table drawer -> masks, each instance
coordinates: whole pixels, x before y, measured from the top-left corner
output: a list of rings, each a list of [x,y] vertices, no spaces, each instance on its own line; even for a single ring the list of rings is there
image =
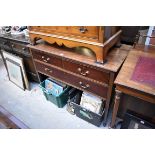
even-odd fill
[[[150,38],[150,43],[151,45],[155,45],[155,38]]]
[[[72,72],[85,77],[90,78],[97,81],[108,84],[109,82],[109,77],[110,79],[109,73],[102,71],[96,69],[88,66],[86,66],[82,64],[77,63],[72,61],[66,60],[64,60],[63,63],[64,69],[65,69]]]
[[[60,80],[64,79],[64,73],[62,71],[50,66],[46,65],[42,63],[40,63],[36,61],[35,62],[35,63],[37,71],[42,73],[53,77],[58,79],[62,79]]]
[[[45,53],[44,52],[32,49],[31,48],[31,52],[32,54],[34,59],[47,63],[55,66],[63,68],[62,67],[62,62],[61,58],[56,57],[52,55]]]
[[[29,54],[29,50],[26,46],[26,45],[19,44],[14,42],[10,42],[10,44],[12,48],[13,51],[22,52],[20,53],[25,53]]]
[[[81,78],[78,77],[68,73],[64,73],[65,75],[63,79],[68,83],[69,83],[74,86],[84,91],[87,91],[97,95],[104,98],[107,98],[108,87],[106,86],[101,85],[94,82],[89,81],[85,79]]]
[[[0,48],[1,48],[5,50],[11,50],[11,48],[9,42],[7,40],[0,38]]]

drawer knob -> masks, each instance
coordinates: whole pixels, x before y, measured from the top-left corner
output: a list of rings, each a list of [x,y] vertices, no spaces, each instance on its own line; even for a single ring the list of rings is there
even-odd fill
[[[86,89],[90,87],[89,84],[84,85],[81,81],[79,83],[82,88]]]
[[[43,61],[47,63],[47,60],[43,59]]]
[[[85,76],[89,74],[89,71],[88,70],[84,72],[83,73],[81,68],[78,68],[78,72],[79,71],[81,75]]]
[[[45,68],[45,71],[47,71],[51,73],[52,73],[52,70],[48,69],[50,68]]]
[[[88,32],[87,28],[86,28],[83,26],[82,25],[79,29],[79,30],[81,33],[85,33],[87,30]]]

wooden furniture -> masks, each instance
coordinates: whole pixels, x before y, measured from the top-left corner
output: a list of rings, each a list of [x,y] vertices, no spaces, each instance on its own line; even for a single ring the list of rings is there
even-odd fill
[[[40,38],[52,44],[56,42],[59,46],[64,45],[70,48],[82,46],[82,47],[86,47],[92,50],[96,55],[96,59],[98,63],[102,63],[105,62],[108,51],[111,47],[119,41],[121,30],[119,30],[119,27],[115,27],[91,26],[30,26],[29,29],[29,33],[32,44],[35,45],[37,39]]]
[[[27,37],[23,36],[15,36],[7,34],[0,34],[0,53],[2,54],[2,51],[6,51],[13,54],[18,56],[22,58],[23,58],[24,62],[25,69],[27,73],[28,79],[34,81],[38,81],[38,79],[36,71],[34,67],[34,66],[31,55],[27,46],[29,43],[29,39]],[[3,60],[6,67],[5,59],[4,61],[3,54],[2,56]]]
[[[154,47],[144,47],[139,45],[139,46],[135,47],[138,49],[135,49],[131,50],[118,75],[114,83],[116,84],[116,91],[114,105],[112,116],[111,128],[112,127],[114,127],[119,106],[121,97],[122,96],[125,94],[129,95],[136,98],[140,99],[147,102],[155,104],[155,86],[150,85],[145,83],[139,82],[136,81],[131,79],[133,72],[136,66],[137,62],[141,56],[149,58],[155,58],[155,47],[153,50],[152,48]],[[139,107],[136,108],[143,108],[139,106]],[[153,67],[152,69],[154,69]],[[138,104],[140,105],[140,103]]]
[[[14,116],[1,106],[0,107],[0,129],[28,129],[28,127],[22,122]]]
[[[106,103],[105,110],[104,123],[106,123],[107,116],[111,97],[114,79],[118,71],[126,57],[128,52],[129,51],[131,47],[125,45],[120,48],[113,48],[107,57],[108,62],[103,65],[104,64],[101,64],[95,63],[95,59],[86,57],[87,56],[79,55],[77,54],[67,48],[62,48],[53,46],[49,46],[49,45],[45,43],[46,44],[39,44],[34,46],[32,45],[28,45],[32,54],[36,69],[40,76],[42,74],[67,84],[83,91],[86,91],[94,94],[100,97],[101,98],[106,99]]]

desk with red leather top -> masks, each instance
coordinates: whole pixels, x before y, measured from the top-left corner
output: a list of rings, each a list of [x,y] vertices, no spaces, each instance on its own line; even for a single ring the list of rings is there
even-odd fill
[[[150,103],[155,104],[155,48],[147,48],[149,47],[142,48],[137,47],[139,48],[135,49],[131,50],[119,73],[114,83],[115,83],[116,86],[115,93],[114,107],[112,115],[112,121],[110,127],[114,127],[116,120],[117,115],[119,106],[120,104],[120,99],[123,93],[145,101]]]

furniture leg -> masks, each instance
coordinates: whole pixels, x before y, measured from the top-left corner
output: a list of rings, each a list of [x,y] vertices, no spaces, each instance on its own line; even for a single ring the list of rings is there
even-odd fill
[[[103,126],[106,126],[107,124],[107,119],[109,110],[109,106],[110,104],[112,91],[114,79],[115,78],[115,74],[114,73],[110,73],[110,77],[109,86],[107,98],[105,108],[105,113],[104,117]]]
[[[117,114],[119,105],[120,103],[120,99],[122,92],[116,89],[115,92],[116,92],[115,97],[114,106],[112,116],[112,121],[110,127],[113,128],[115,124]]]

